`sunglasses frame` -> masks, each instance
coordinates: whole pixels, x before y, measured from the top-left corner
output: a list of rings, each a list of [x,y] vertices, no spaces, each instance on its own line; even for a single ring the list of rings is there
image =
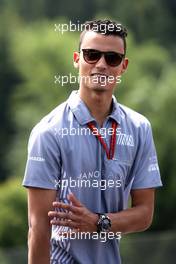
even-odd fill
[[[125,54],[117,53],[119,52],[109,51],[105,51],[105,52],[94,49],[81,49],[83,53],[83,57],[85,61],[89,64],[94,64],[96,63],[101,59],[102,55],[103,55],[107,65],[112,67],[116,67],[120,65],[122,61],[125,56]],[[114,54],[119,56],[121,60],[120,63],[114,65],[109,63],[107,58],[108,54]],[[92,61],[92,62],[86,59],[86,54],[84,53],[88,52],[87,53],[89,52],[92,51],[96,52],[100,54],[100,57],[96,60]]]

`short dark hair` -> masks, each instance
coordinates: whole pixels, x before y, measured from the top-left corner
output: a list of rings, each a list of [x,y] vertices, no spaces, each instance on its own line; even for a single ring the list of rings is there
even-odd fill
[[[121,38],[122,38],[124,45],[124,54],[126,54],[126,46],[127,29],[120,23],[114,21],[108,20],[94,20],[90,21],[86,21],[83,25],[85,27],[83,27],[84,29],[80,35],[79,48],[79,52],[82,42],[83,38],[87,31],[92,31],[105,35],[111,35],[118,36]]]

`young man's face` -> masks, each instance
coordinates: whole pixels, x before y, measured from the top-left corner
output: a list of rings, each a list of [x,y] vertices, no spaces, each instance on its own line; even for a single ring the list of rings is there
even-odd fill
[[[124,54],[124,45],[123,41],[120,37],[116,36],[106,36],[102,34],[93,31],[89,31],[85,33],[82,41],[80,53],[76,52],[74,54],[74,66],[79,69],[80,83],[80,89],[90,89],[96,91],[104,92],[108,92],[112,93],[114,88],[121,79],[120,77],[126,69],[128,64],[128,60],[124,58],[121,63],[117,66],[113,67],[114,66],[109,66],[105,60],[105,57],[103,56],[96,62],[91,64],[85,61],[83,57],[83,53],[82,49],[92,49],[106,52],[111,51],[119,53]]]

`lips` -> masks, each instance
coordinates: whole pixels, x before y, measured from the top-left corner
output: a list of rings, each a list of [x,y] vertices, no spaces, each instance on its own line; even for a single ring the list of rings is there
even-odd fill
[[[93,83],[96,84],[100,84],[102,86],[106,86],[108,83],[109,76],[105,74],[99,73],[92,73],[90,76]]]
[[[106,77],[107,79],[108,75],[99,73],[92,73],[91,76],[96,76],[100,77],[103,76],[101,77]]]

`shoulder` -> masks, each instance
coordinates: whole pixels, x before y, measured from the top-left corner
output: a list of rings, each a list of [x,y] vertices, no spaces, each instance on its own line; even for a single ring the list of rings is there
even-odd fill
[[[120,113],[122,122],[124,122],[123,121],[137,129],[143,128],[147,128],[151,127],[150,121],[143,115],[139,113],[128,107],[121,104],[119,104]]]
[[[132,136],[133,134],[134,139],[139,140],[139,142],[144,142],[150,139],[150,141],[153,137],[152,128],[150,121],[143,115],[137,112],[132,109],[121,104],[119,104],[119,108],[121,119],[121,125],[122,131],[129,131]]]
[[[64,126],[65,120],[67,115],[65,114],[68,113],[69,109],[67,102],[68,101],[65,101],[52,110],[52,111],[42,118],[33,128],[30,135],[29,144],[32,144],[37,140],[41,141],[46,140],[53,141],[54,137],[55,139],[56,131],[60,128]]]

